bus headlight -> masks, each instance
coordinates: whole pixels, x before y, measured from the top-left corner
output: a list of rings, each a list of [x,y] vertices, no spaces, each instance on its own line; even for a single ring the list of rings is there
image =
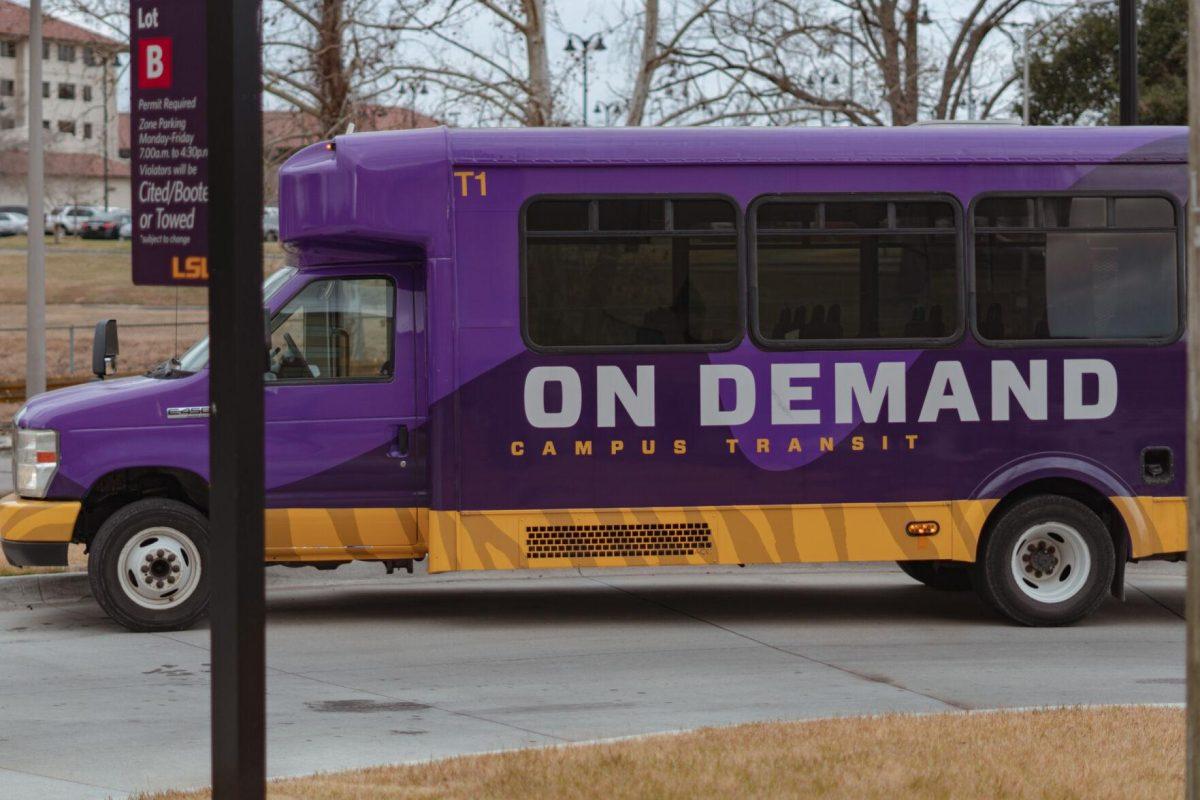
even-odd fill
[[[57,470],[59,462],[58,432],[50,430],[35,430],[18,428],[13,452],[15,489],[20,496],[34,498],[45,498],[50,484]]]

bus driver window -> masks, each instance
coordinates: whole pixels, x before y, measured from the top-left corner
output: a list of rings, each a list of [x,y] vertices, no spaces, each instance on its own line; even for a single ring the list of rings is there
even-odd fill
[[[276,314],[271,325],[271,369],[265,378],[269,381],[303,382],[387,379],[393,374],[392,347],[392,324],[395,294],[391,281],[382,277],[319,280],[309,284]]]

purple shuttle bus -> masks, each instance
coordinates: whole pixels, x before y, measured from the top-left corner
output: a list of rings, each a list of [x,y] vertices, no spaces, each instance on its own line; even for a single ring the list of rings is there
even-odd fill
[[[280,172],[281,232],[291,263],[267,279],[271,366],[265,377],[267,478],[266,562],[329,568],[357,559],[399,568],[427,558],[430,571],[895,560],[913,579],[941,590],[975,589],[1000,615],[1029,626],[1074,623],[1122,590],[1128,561],[1185,556],[1185,346],[1182,340],[1186,131],[1176,128],[1063,129],[932,126],[904,129],[429,130],[348,135],[303,149]],[[16,417],[15,494],[0,501],[0,536],[8,560],[23,565],[64,564],[68,542],[87,544],[93,593],[112,618],[137,631],[186,627],[205,611],[210,573],[208,524],[207,352],[205,342],[145,377],[98,381],[33,398]]]

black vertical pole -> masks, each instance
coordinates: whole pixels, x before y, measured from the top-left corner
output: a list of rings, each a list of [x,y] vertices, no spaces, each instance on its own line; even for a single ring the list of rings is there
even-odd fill
[[[1137,0],[1119,0],[1119,73],[1120,125],[1138,125],[1137,44]]]
[[[261,0],[207,0],[207,65],[208,77],[209,213],[210,395],[213,406],[210,422],[210,467],[212,699],[212,781],[215,800],[260,800],[265,794],[265,671],[263,558],[264,460],[262,262]]]

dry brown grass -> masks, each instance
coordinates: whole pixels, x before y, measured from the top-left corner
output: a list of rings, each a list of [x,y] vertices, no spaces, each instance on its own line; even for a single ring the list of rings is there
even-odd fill
[[[175,308],[179,307],[178,349],[182,350],[205,334],[207,295],[204,288],[141,287],[131,285],[130,243],[68,237],[58,244],[46,239],[47,301],[47,326],[76,325],[74,371],[71,366],[68,330],[47,330],[47,371],[52,378],[73,375],[85,378],[90,375],[91,326],[99,320],[112,317],[124,325],[120,332],[121,353],[120,370],[124,373],[138,373],[176,353]],[[26,268],[25,237],[0,238],[0,329],[25,327]],[[25,331],[0,332],[0,384],[24,378]],[[283,251],[277,243],[264,243],[264,270],[269,273],[283,264]],[[21,404],[0,402],[0,427],[10,421]],[[134,323],[168,323],[158,328],[133,328]]]
[[[178,335],[175,326],[176,308],[107,304],[58,304],[47,307],[46,332],[47,371],[49,376],[90,378],[91,372],[91,349],[94,324],[102,319],[113,318],[122,324],[119,330],[120,351],[119,368],[121,372],[137,373],[142,372],[177,352],[181,352],[206,334],[207,312],[205,307],[181,307],[178,311]],[[22,379],[24,373],[26,340],[24,329],[25,305],[0,303],[0,319],[19,318],[17,325],[0,324],[0,382]],[[70,355],[71,337],[67,325],[74,325],[74,370]],[[2,329],[20,326],[21,331],[6,331]]]
[[[939,798],[1137,800],[1180,797],[1183,791],[1184,719],[1180,709],[1120,707],[1023,712],[879,717],[796,723],[755,724],[590,746],[528,750],[494,755],[463,757],[411,766],[385,767],[272,782],[267,790],[270,800],[382,800],[494,798],[576,800],[583,798],[691,800],[698,798],[802,798],[870,800],[935,800]],[[205,791],[148,795],[142,800],[196,800],[210,796]]]
[[[46,286],[47,304],[96,303],[163,306],[174,305],[176,289],[169,287],[149,287],[133,286],[131,282],[130,247],[128,243],[68,238],[58,245],[46,240]],[[26,254],[11,247],[23,243],[13,236],[0,249],[0,301],[24,306],[26,291]],[[179,290],[181,305],[206,305],[206,291],[202,288],[185,288]],[[0,316],[0,327],[25,324],[22,318],[11,319]]]
[[[205,289],[135,286],[131,284],[130,243],[67,237],[60,245],[46,239],[47,304],[93,303],[131,305],[174,306],[177,292],[182,306],[205,306],[207,297]],[[26,291],[26,260],[24,237],[0,238],[0,302],[24,305]],[[283,251],[278,243],[264,243],[265,267],[270,272],[282,264]],[[0,327],[23,324],[0,316]]]

